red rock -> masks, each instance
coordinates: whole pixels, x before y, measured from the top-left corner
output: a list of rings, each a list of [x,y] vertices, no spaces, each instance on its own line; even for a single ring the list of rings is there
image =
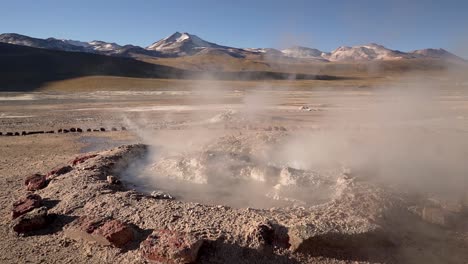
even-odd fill
[[[92,155],[87,155],[75,158],[72,162],[71,161],[72,165],[76,165],[84,162],[87,160],[95,157],[99,155],[96,154],[90,154]]]
[[[43,188],[46,187],[47,183],[46,177],[45,175],[37,174],[33,174],[25,179],[25,185],[27,186],[27,190],[30,191],[35,191]]]
[[[92,233],[96,235],[100,235],[103,237],[113,245],[117,247],[122,247],[134,239],[134,231],[129,225],[117,220],[111,220],[106,222]]]
[[[15,202],[13,205],[12,214],[12,218],[14,219],[26,213],[31,211],[36,208],[40,207],[42,203],[42,200],[40,196],[36,194],[29,194],[24,198],[20,200]]]
[[[98,227],[102,225],[103,219],[94,218],[89,216],[82,216],[77,220],[76,224],[80,230],[85,231],[85,232],[90,234],[94,232]]]
[[[69,172],[74,169],[71,166],[67,165],[55,169],[51,171],[47,174],[47,178],[52,178],[54,176],[59,176],[65,174]]]
[[[25,233],[36,230],[41,229],[45,227],[50,223],[50,219],[48,216],[46,207],[41,207],[33,210],[13,220],[12,225],[14,231],[18,233]]]
[[[102,219],[88,216],[84,216],[76,220],[72,226],[65,230],[65,234],[69,237],[76,240],[84,240],[88,242],[95,243],[104,246],[109,246],[122,247],[124,246],[134,239],[134,229],[129,225],[120,221],[111,219]]]
[[[185,233],[178,232],[167,230],[158,230],[148,237],[140,246],[140,250],[142,257],[148,261],[155,263],[163,263],[174,264],[191,263],[197,260],[199,250],[203,243],[203,239],[198,239],[192,235]]]

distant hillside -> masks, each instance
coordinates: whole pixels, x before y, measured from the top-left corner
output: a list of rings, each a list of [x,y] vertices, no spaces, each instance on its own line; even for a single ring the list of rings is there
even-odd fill
[[[39,87],[46,82],[61,80],[78,77],[99,75],[114,76],[149,78],[182,78],[192,73],[171,67],[147,63],[129,58],[115,57],[79,52],[70,52],[33,48],[22,46],[0,43],[0,90],[31,90]]]
[[[335,76],[304,74],[297,74],[278,72],[253,70],[249,71],[227,71],[213,70],[200,72],[184,70],[173,67],[140,61],[130,58],[108,56],[89,53],[52,50],[0,43],[0,91],[26,91],[36,89],[49,82],[89,76],[109,76],[143,78],[172,79],[198,79],[209,78],[227,80],[291,80],[295,79],[310,80],[336,80],[344,78]]]

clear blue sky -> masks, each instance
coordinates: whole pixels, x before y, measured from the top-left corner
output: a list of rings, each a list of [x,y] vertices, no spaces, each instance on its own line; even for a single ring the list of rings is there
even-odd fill
[[[444,48],[466,57],[468,42],[468,0],[386,0],[325,0],[321,1],[293,0],[284,1],[266,0],[232,0],[228,1],[216,0],[152,0],[121,0],[105,1],[73,0],[1,0],[0,33],[13,32],[42,38],[53,37],[88,41],[96,39],[124,44],[131,44],[146,46],[177,31],[193,33],[206,40],[236,47],[271,47],[280,48],[292,45],[301,45],[329,51],[341,45],[355,45],[375,42],[391,48],[406,51],[427,47]]]

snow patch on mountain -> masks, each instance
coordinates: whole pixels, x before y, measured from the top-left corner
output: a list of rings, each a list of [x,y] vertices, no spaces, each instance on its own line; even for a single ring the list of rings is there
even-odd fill
[[[327,58],[328,54],[324,52],[317,49],[310,48],[298,46],[294,46],[287,49],[281,50],[281,51],[284,55],[288,57],[299,58],[316,59],[323,60]]]

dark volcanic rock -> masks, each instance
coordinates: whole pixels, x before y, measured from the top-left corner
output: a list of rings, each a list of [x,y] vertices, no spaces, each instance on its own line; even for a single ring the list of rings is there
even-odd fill
[[[31,211],[36,208],[40,207],[42,203],[42,200],[40,196],[36,194],[28,194],[26,197],[21,199],[13,204],[12,214],[12,218],[14,219]]]
[[[33,174],[25,179],[25,184],[27,188],[28,191],[35,191],[43,188],[46,187],[47,183],[46,176],[41,174]]]
[[[171,263],[176,264],[187,263],[191,263],[197,260],[199,250],[203,243],[203,239],[198,239],[191,234],[183,233],[167,230],[158,230],[148,237],[140,246],[140,251],[143,258],[148,261],[159,263]]]
[[[41,229],[45,227],[50,223],[50,219],[48,216],[46,207],[41,207],[33,210],[13,220],[12,225],[14,231],[18,233],[25,233]]]

